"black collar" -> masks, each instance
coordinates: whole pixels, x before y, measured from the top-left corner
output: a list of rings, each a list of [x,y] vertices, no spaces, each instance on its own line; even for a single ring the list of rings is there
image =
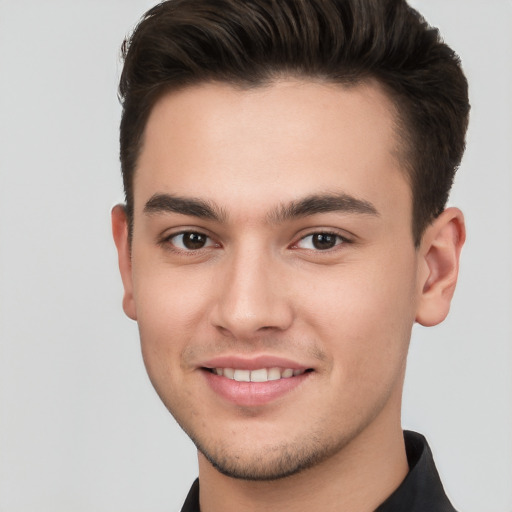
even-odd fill
[[[405,430],[404,435],[407,456],[410,470],[403,482],[393,494],[382,504],[374,512],[456,512],[445,494],[440,478],[434,463],[432,453],[425,438],[420,434]]]
[[[404,431],[404,438],[410,471],[400,486],[388,499],[377,508],[375,512],[456,512],[450,503],[445,493],[433,460],[431,451],[425,438],[416,432]],[[181,512],[200,512],[199,505],[199,483],[197,479],[192,485]]]

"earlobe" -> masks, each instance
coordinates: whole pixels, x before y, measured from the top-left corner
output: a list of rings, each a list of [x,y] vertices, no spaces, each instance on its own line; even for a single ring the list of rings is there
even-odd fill
[[[448,208],[428,227],[423,236],[421,245],[419,250],[420,254],[419,289],[420,297],[416,317],[417,322],[425,326],[432,326],[441,323],[448,314],[458,277],[460,253],[465,240],[465,229],[463,213],[458,208]]]
[[[118,204],[112,210],[111,215],[113,236],[118,254],[118,262],[124,289],[123,304],[123,309],[126,315],[131,319],[136,320],[136,311],[133,293],[133,283],[130,245],[128,235],[128,222],[126,212],[124,205]]]

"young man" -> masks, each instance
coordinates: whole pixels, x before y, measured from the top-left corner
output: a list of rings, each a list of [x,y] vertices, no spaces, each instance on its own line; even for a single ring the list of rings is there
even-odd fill
[[[401,396],[412,324],[436,325],[446,317],[457,279],[459,254],[465,235],[462,212],[445,206],[454,173],[462,156],[469,109],[466,82],[457,57],[403,0],[172,0],[150,9],[124,47],[125,64],[119,87],[124,109],[121,125],[121,158],[127,205],[113,208],[113,230],[125,292],[123,306],[127,315],[138,322],[145,365],[158,395],[199,449],[199,480],[192,488],[182,511],[409,511],[453,511],[440,483],[426,440],[418,434],[401,432]]]

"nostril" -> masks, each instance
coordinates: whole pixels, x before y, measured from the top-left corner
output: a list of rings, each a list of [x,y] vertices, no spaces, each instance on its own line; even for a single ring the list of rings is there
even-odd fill
[[[227,337],[236,338],[236,337],[228,328],[224,327],[221,325],[216,325],[217,330],[223,335]]]

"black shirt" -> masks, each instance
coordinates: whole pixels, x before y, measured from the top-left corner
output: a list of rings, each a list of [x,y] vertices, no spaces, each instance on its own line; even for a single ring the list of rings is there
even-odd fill
[[[456,512],[446,496],[433,460],[432,454],[425,438],[416,432],[405,431],[404,435],[406,450],[410,471],[400,486],[388,499],[377,508],[375,512]],[[181,512],[200,512],[199,505],[199,481],[196,480],[189,492]]]

